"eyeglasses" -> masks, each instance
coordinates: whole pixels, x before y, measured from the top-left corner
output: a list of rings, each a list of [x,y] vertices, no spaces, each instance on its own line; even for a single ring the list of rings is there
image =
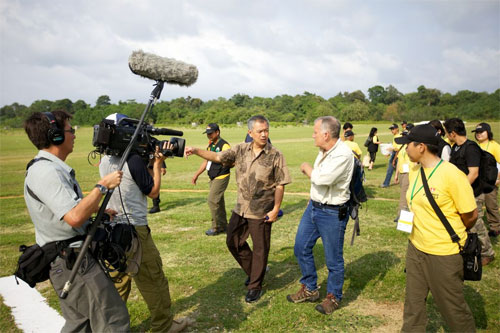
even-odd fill
[[[75,129],[73,128],[71,128],[67,130],[64,130],[64,132],[68,132],[72,134],[75,134]]]

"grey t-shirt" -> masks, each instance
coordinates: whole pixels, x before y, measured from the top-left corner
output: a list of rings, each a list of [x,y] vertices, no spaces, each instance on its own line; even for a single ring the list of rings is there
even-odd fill
[[[127,223],[128,220],[132,225],[141,226],[147,225],[147,197],[153,186],[153,180],[148,172],[145,164],[138,155],[132,154],[122,168],[123,174],[122,180],[119,187],[114,190],[107,207],[116,210],[118,213],[114,219],[114,222],[121,223]],[[118,170],[120,157],[105,155],[101,160],[99,168],[101,177]]]
[[[28,169],[24,185],[24,197],[31,218],[35,227],[36,242],[40,247],[49,242],[69,239],[79,234],[84,234],[85,227],[76,229],[72,227],[63,220],[64,215],[79,203],[83,196],[79,185],[75,178],[75,171],[63,161],[51,153],[41,150],[35,158],[44,158],[49,160],[41,159],[35,163]],[[31,191],[40,201],[36,199],[28,192],[27,186]]]

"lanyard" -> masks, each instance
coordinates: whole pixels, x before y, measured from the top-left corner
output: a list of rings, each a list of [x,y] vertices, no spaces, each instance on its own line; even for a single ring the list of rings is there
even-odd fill
[[[419,178],[420,172],[418,172],[417,176],[414,182],[414,184],[412,190],[410,202],[410,206],[412,206],[412,201],[415,196],[423,187],[423,184],[414,194],[414,192],[418,178]],[[434,168],[430,174],[428,178],[428,180],[431,178],[435,171],[440,165],[443,161],[442,158],[440,161]]]

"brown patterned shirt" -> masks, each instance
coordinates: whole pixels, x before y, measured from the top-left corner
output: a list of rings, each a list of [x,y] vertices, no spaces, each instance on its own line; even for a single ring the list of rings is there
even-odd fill
[[[275,148],[268,142],[264,148],[256,157],[252,149],[252,142],[239,144],[227,150],[217,153],[223,165],[231,165],[235,164],[236,172],[236,180],[238,188],[238,197],[234,212],[239,215],[248,218],[257,219],[264,218],[268,212],[272,210],[274,206],[274,198],[276,186],[290,184],[291,180],[287,166],[283,154]]]

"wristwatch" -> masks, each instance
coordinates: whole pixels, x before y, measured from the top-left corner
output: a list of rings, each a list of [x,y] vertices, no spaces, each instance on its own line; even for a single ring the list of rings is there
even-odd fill
[[[100,184],[96,184],[95,187],[98,188],[101,193],[101,194],[106,195],[108,191],[108,188],[103,185]]]

